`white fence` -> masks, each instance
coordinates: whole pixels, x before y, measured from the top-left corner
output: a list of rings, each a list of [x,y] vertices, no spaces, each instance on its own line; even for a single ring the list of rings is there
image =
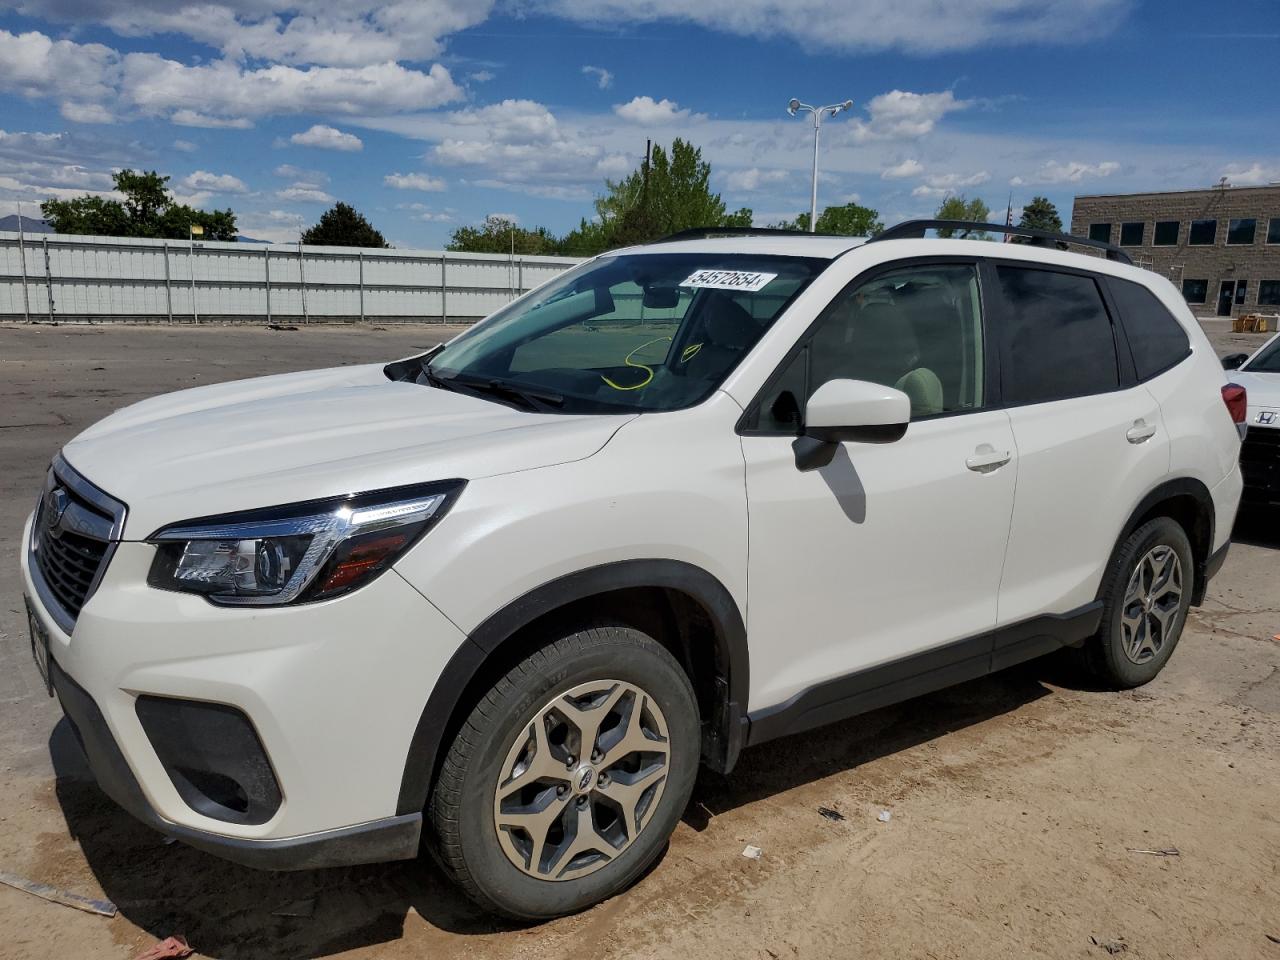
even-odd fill
[[[253,322],[464,321],[484,317],[522,293],[581,261],[570,258],[383,249],[139,239],[0,232],[0,320],[61,321],[249,321]]]

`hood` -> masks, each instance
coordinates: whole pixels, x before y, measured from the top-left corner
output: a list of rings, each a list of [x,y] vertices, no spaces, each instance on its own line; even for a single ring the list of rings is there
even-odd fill
[[[1247,370],[1228,371],[1227,375],[1229,380],[1246,388],[1248,406],[1246,418],[1246,424],[1250,427],[1262,426],[1280,429],[1280,373],[1260,372],[1251,372]]]
[[[579,416],[528,413],[482,399],[426,386],[388,380],[379,364],[274,376],[190,389],[146,400],[114,413],[77,436],[62,450],[66,460],[89,480],[129,506],[124,538],[141,540],[164,525],[192,518],[449,478],[474,479],[584,459],[601,449],[631,414]]]

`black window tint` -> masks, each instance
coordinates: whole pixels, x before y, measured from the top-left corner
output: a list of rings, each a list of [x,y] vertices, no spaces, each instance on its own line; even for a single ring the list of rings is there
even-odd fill
[[[1120,385],[1111,323],[1095,281],[1087,276],[999,265],[996,271],[1007,308],[1001,332],[1004,347],[1002,369],[1003,398],[1008,403],[1033,403],[1106,392]]]
[[[1280,218],[1271,218],[1269,221],[1266,242],[1268,244],[1280,244]]]
[[[1178,241],[1180,222],[1175,220],[1172,221],[1159,221],[1155,222],[1154,245],[1159,246],[1176,246]]]
[[[1089,239],[1097,241],[1110,242],[1111,230],[1112,225],[1109,223],[1093,223],[1089,225]]]
[[[1213,245],[1216,240],[1217,219],[1204,219],[1202,220],[1193,220],[1190,225],[1189,240],[1189,245]]]
[[[1247,280],[1239,280],[1236,285],[1235,298],[1236,305],[1242,305],[1246,302],[1248,282]]]
[[[1280,280],[1264,280],[1259,282],[1258,293],[1258,305],[1280,305]]]
[[[1208,281],[1204,279],[1184,279],[1182,286],[1182,292],[1185,300],[1191,304],[1202,304],[1207,301]]]
[[[1109,283],[1131,350],[1139,379],[1145,380],[1167,369],[1189,354],[1189,340],[1181,325],[1149,290],[1140,284],[1111,278]]]
[[[1254,242],[1257,221],[1253,218],[1230,219],[1227,237],[1227,245],[1248,245]]]
[[[1145,222],[1130,222],[1121,224],[1120,246],[1140,246],[1144,243],[1145,226]]]

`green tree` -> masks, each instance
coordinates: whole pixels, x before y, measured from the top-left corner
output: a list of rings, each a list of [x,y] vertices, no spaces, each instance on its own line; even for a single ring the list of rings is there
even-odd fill
[[[969,200],[962,194],[947,197],[940,205],[935,215],[935,219],[979,222],[989,222],[990,209],[980,197]],[[953,237],[955,230],[940,227],[937,231],[938,236],[946,238]],[[976,232],[968,235],[970,239],[988,239],[986,232]]]
[[[544,227],[529,229],[520,227],[510,219],[491,214],[480,227],[464,226],[455,230],[447,247],[451,251],[482,253],[514,253],[525,255],[551,255],[559,252],[560,242]]]
[[[166,186],[170,178],[151,171],[141,173],[126,169],[113,174],[114,187],[124,198],[119,200],[88,195],[68,200],[48,200],[41,204],[42,215],[58,233],[150,238],[187,239],[192,224],[204,227],[204,238],[213,240],[234,241],[237,237],[236,216],[231,210],[202,211],[176,202]]]
[[[389,246],[382,234],[360,213],[351,206],[339,201],[319,218],[318,222],[302,234],[302,241],[307,244],[348,247],[385,248]]]
[[[710,189],[711,165],[702,159],[700,149],[677,137],[668,152],[660,146],[654,147],[648,160],[621,181],[606,181],[606,193],[594,202],[602,229],[597,236],[606,244],[601,249],[651,241],[682,230],[700,227],[748,227],[752,220],[752,211],[746,207],[729,213],[721,196]]]
[[[1063,223],[1056,207],[1053,203],[1043,196],[1036,196],[1027,204],[1023,208],[1018,226],[1023,227],[1058,232],[1062,232]]]
[[[884,230],[884,223],[880,221],[877,210],[852,202],[844,205],[827,207],[817,216],[816,233],[846,236],[872,236]],[[780,229],[788,229],[807,232],[809,228],[809,214],[805,212],[798,215],[794,221],[784,221],[774,226]]]

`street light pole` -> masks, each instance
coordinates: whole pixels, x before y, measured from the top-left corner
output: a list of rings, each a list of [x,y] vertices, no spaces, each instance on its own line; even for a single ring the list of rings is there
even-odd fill
[[[833,117],[843,111],[851,109],[853,103],[850,99],[838,104],[815,107],[793,98],[788,105],[788,113],[793,117],[804,111],[812,114],[814,131],[809,232],[816,233],[819,141],[821,124],[824,116]]]

